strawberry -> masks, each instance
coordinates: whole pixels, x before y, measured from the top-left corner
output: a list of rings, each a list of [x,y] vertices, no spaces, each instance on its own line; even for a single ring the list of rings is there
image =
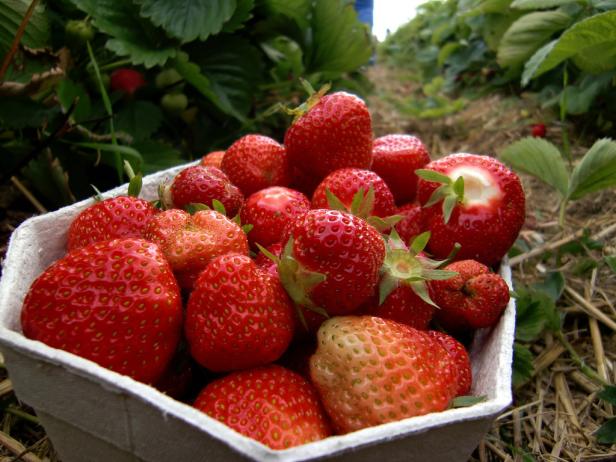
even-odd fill
[[[257,243],[266,247],[281,240],[283,228],[287,223],[310,209],[310,202],[306,196],[300,192],[282,186],[273,186],[253,193],[245,202],[240,211],[240,216],[242,224],[252,224],[253,228],[248,235],[251,244]]]
[[[422,226],[421,212],[422,210],[421,205],[417,203],[409,203],[398,208],[396,214],[403,218],[394,226],[401,239],[405,243],[409,243],[412,239],[423,231]]]
[[[373,297],[362,307],[361,314],[370,315],[392,320],[420,330],[427,330],[430,322],[432,320],[435,308],[421,299],[413,290],[410,286],[401,284],[390,293],[380,305],[377,296]]]
[[[263,135],[251,134],[242,137],[228,148],[222,160],[221,168],[228,176],[231,181],[247,196],[259,190],[272,186],[287,186],[290,181],[287,154],[285,147],[273,139]]]
[[[472,383],[472,370],[469,356],[467,351],[462,344],[453,337],[443,332],[431,330],[428,334],[435,339],[446,349],[453,361],[454,368],[456,369],[457,381],[456,379],[457,387],[456,396],[462,396],[470,394]]]
[[[338,432],[345,433],[414,416],[441,411],[447,408],[455,394],[457,388],[456,377],[450,356],[442,345],[426,333],[396,322],[369,316],[346,316],[329,319],[319,329],[317,340],[317,350],[310,360],[311,378],[321,397],[324,406]]]
[[[73,251],[47,268],[32,284],[24,302],[21,314],[21,323],[25,337],[43,342],[52,347],[59,348],[93,361],[104,367],[147,383],[156,382],[164,372],[176,349],[181,334],[182,308],[179,290],[168,263],[157,246],[141,239],[124,238],[93,243]]]
[[[333,172],[323,179],[316,189],[312,197],[312,208],[334,208],[329,204],[327,191],[335,196],[344,207],[345,211],[352,211],[354,198],[360,189],[367,194],[372,188],[374,197],[367,205],[369,209],[358,215],[363,218],[370,216],[386,217],[394,214],[396,210],[393,195],[383,180],[375,172],[354,168],[343,168]]]
[[[418,179],[414,171],[423,167],[430,161],[428,151],[420,139],[414,136],[401,134],[392,134],[375,139],[373,143],[373,161],[371,169],[382,178],[389,187],[397,204],[401,204],[415,200]]]
[[[385,254],[384,242],[377,230],[362,219],[350,214],[334,210],[316,209],[308,212],[291,223],[284,231],[288,238],[278,269],[284,287],[298,305],[313,308],[319,307],[325,309],[331,315],[349,313],[356,309],[374,293]]]
[[[200,165],[205,166],[210,166],[215,167],[221,169],[222,160],[225,154],[225,151],[213,151],[203,156],[201,160]]]
[[[232,183],[223,171],[215,167],[196,165],[182,170],[174,179],[170,187],[166,188],[164,194],[164,202],[169,207],[183,208],[189,204],[196,203],[212,206],[214,198],[222,203],[229,217],[236,215],[243,202],[243,196],[239,189]]]
[[[451,252],[456,242],[462,246],[457,259],[475,259],[487,265],[495,265],[505,255],[516,239],[525,219],[525,196],[518,176],[493,157],[470,154],[453,154],[427,164],[426,170],[419,170],[418,199],[423,205],[422,217],[424,228],[430,230],[432,235],[429,245],[429,251],[438,258],[443,258]]]
[[[271,259],[269,256],[262,252],[259,252],[255,258],[255,262],[259,267],[268,272],[274,276],[278,276],[277,262]],[[278,242],[267,246],[266,250],[272,255],[273,255],[279,259],[283,250],[282,243]]]
[[[282,355],[292,339],[295,320],[291,303],[280,284],[278,279],[260,268],[247,256],[235,254],[226,254],[213,259],[199,276],[188,302],[185,325],[185,332],[193,358],[206,368],[215,372],[236,370],[264,365],[274,361]]]
[[[490,272],[488,267],[476,261],[470,260],[462,260],[447,265],[444,269],[458,273],[455,277],[447,280],[437,281],[432,281],[433,295],[434,300],[441,309],[437,311],[436,316],[438,321],[446,330],[460,332],[492,326],[496,323],[509,302],[509,288],[503,278],[496,274]]]
[[[112,72],[110,78],[111,90],[118,91],[128,95],[132,95],[140,88],[145,85],[145,80],[142,73],[133,69],[127,68],[120,68]]]
[[[339,92],[324,96],[317,93],[311,96],[304,106],[308,110],[296,120],[286,132],[284,142],[288,153],[290,165],[300,170],[303,174],[319,180],[338,169],[348,167],[366,169],[370,167],[372,160],[372,128],[370,114],[364,102],[357,96],[343,92]]]
[[[537,123],[539,124],[533,124],[531,127],[531,135],[534,137],[545,138],[547,130],[545,124],[541,123]]]
[[[159,245],[170,264],[181,287],[187,289],[192,289],[199,274],[214,257],[228,253],[239,253],[247,255],[249,250],[247,238],[240,226],[217,211],[211,210],[198,211],[193,215],[178,209],[171,209],[159,213],[148,222],[143,236]]]
[[[266,366],[233,373],[210,383],[202,390],[194,404],[196,408],[227,425],[236,431],[260,442],[274,449],[284,449],[322,439],[327,437],[331,434],[327,419],[318,400],[313,386],[298,374],[277,365]]]

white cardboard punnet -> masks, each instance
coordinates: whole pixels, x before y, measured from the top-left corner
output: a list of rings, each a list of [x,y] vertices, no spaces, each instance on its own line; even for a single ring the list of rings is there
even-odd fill
[[[25,338],[22,333],[19,319],[22,303],[31,283],[46,267],[65,253],[66,231],[73,217],[93,201],[87,200],[24,222],[11,236],[0,283],[0,346],[18,397],[33,407],[64,462],[127,462],[242,461],[251,460],[279,462],[318,460],[372,461],[466,461],[494,419],[511,402],[511,366],[515,316],[513,299],[498,324],[492,329],[476,332],[471,351],[474,383],[472,394],[486,396],[487,400],[474,406],[414,417],[281,451],[274,451],[255,441],[243,436],[188,405],[174,400],[151,387],[101,367],[90,361]],[[142,197],[154,200],[158,183],[167,178],[172,178],[183,166],[144,177]],[[511,269],[503,263],[500,273],[511,286]],[[107,192],[106,197],[125,193],[126,185]]]

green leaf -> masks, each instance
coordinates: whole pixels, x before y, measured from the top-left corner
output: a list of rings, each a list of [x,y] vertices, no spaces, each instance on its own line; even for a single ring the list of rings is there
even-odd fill
[[[560,271],[550,271],[543,279],[542,281],[537,283],[533,284],[533,289],[537,290],[547,295],[555,302],[559,300],[564,290],[566,283],[564,277]]]
[[[145,140],[135,143],[131,146],[142,155],[143,163],[141,170],[143,174],[149,174],[175,166],[184,163],[186,160],[182,158],[180,151],[170,146],[159,141],[151,140]]]
[[[379,305],[382,305],[386,298],[390,295],[393,290],[397,288],[399,284],[399,280],[388,273],[385,273],[383,276],[379,285]]]
[[[423,251],[427,245],[431,236],[430,231],[425,231],[414,238],[410,246],[410,250],[415,254],[417,254]]]
[[[252,11],[255,5],[255,0],[237,0],[237,6],[231,18],[224,24],[222,32],[231,33],[236,31],[244,27],[245,22],[252,18]]]
[[[427,202],[422,206],[425,208],[430,207],[439,202],[445,198],[448,197],[451,192],[451,187],[448,185],[442,185],[435,189]]]
[[[483,402],[487,400],[487,396],[457,396],[452,402],[450,407],[455,408],[467,407]]]
[[[587,3],[586,0],[514,0],[511,4],[511,8],[523,9],[527,10],[544,9],[548,9],[564,5],[571,4],[579,4],[580,2]]]
[[[567,197],[573,200],[578,199],[589,193],[608,188],[616,185],[616,143],[609,139],[600,139],[593,145],[574,169],[572,173]]]
[[[460,175],[455,181],[452,188],[454,193],[455,193],[460,201],[464,198],[464,177]]]
[[[604,261],[612,271],[612,272],[616,273],[616,256],[612,255],[608,256],[604,256]]]
[[[129,196],[138,197],[142,188],[142,176],[141,174],[137,174],[130,180],[128,188],[128,194]]]
[[[508,10],[512,0],[482,0],[478,5],[467,11],[462,13],[466,17],[471,17],[478,16],[490,13],[506,13]]]
[[[428,290],[428,287],[425,281],[413,281],[409,283],[409,284],[414,293],[419,296],[423,301],[437,308],[439,308],[430,297]]]
[[[443,202],[443,219],[445,224],[448,223],[455,208],[458,203],[458,198],[452,195],[448,195]]]
[[[459,42],[455,42],[451,41],[453,42],[448,42],[440,48],[437,60],[437,65],[439,68],[443,67],[446,62],[447,58],[462,46]]]
[[[551,143],[541,138],[527,137],[508,146],[502,151],[499,156],[502,160],[517,170],[530,174],[559,191],[563,197],[567,195],[569,176],[566,166],[558,149]]]
[[[226,216],[227,213],[223,203],[216,199],[213,199],[212,202],[212,209],[219,213]]]
[[[71,0],[77,7],[91,16],[94,26],[109,36],[106,47],[120,56],[127,56],[133,65],[143,65],[148,68],[158,65],[164,65],[168,59],[174,57],[177,52],[177,43],[168,39],[164,31],[155,27],[147,20],[140,18],[138,6],[129,1],[117,0]]]
[[[163,119],[163,114],[158,106],[148,101],[137,100],[128,102],[116,115],[115,126],[116,130],[125,132],[131,135],[136,141],[148,139],[151,135],[157,131],[161,124]]]
[[[595,434],[597,441],[602,444],[616,444],[616,418],[611,418],[600,427]]]
[[[196,39],[205,40],[211,35],[216,34],[222,30],[223,24],[231,18],[236,8],[236,0],[136,0],[140,5],[141,16],[148,18],[157,26],[161,27],[171,36],[179,39],[184,43],[192,41]]]
[[[72,118],[78,123],[88,119],[91,112],[91,101],[89,95],[83,85],[74,82],[67,78],[60,81],[56,90],[58,99],[65,113],[77,97],[78,99],[75,109],[72,114]]]
[[[418,169],[414,171],[416,175],[424,180],[443,184],[448,185],[453,183],[453,181],[450,177],[438,172],[432,170],[422,169]]]
[[[338,197],[329,190],[327,187],[325,192],[328,205],[329,208],[333,210],[344,211],[348,211],[348,208],[342,203]]]
[[[566,110],[568,114],[578,115],[583,114],[589,111],[597,96],[611,87],[613,78],[616,76],[615,70],[598,75],[587,75],[583,77],[579,84],[572,86],[566,86],[563,97],[566,101]]]
[[[513,369],[512,379],[514,387],[518,387],[528,381],[534,373],[534,368],[533,363],[534,357],[531,351],[526,347],[516,342],[514,344]]]
[[[20,129],[27,127],[39,127],[59,113],[59,108],[49,108],[38,102],[36,102],[29,98],[23,97],[13,97],[11,98],[2,98],[0,105],[0,125],[4,128]]]
[[[497,55],[497,62],[503,67],[509,67],[518,65],[524,62],[550,38],[556,32],[564,29],[571,23],[571,17],[563,12],[557,11],[548,11],[546,12],[535,12],[524,15],[514,22],[505,33],[498,48]]]
[[[616,386],[612,385],[606,385],[602,391],[598,394],[598,398],[611,404],[616,405]]]
[[[262,6],[268,16],[279,15],[284,15],[294,20],[302,29],[306,29],[309,25],[309,20],[311,13],[312,0],[262,0]]]
[[[273,262],[278,265],[280,263],[280,259],[263,246],[256,242],[255,244],[260,251],[262,253],[269,259]]]
[[[121,160],[128,160],[137,171],[141,171],[141,168],[143,161],[141,154],[135,149],[133,147],[103,143],[87,142],[70,142],[71,145],[84,148],[91,149],[105,153],[118,154],[120,155]],[[116,166],[115,158],[108,159],[104,156],[102,156],[102,161],[107,164],[115,168]]]
[[[558,41],[556,39],[539,48],[524,65],[524,70],[522,74],[521,83],[522,86],[526,86],[535,75],[538,69],[546,58],[552,51],[556,45]]]
[[[32,0],[3,0],[0,4],[0,56],[4,56],[8,51],[15,37],[20,24]],[[48,17],[43,3],[39,2],[34,11],[26,27],[20,43],[31,48],[42,48],[48,45],[50,34],[50,29]]]
[[[344,72],[353,71],[367,62],[372,54],[372,45],[370,32],[366,26],[358,20],[356,11],[351,3],[343,0],[315,0],[312,12],[310,45],[306,50],[306,65],[308,72]]]
[[[565,31],[540,63],[528,78],[534,78],[552,69],[567,59],[577,57],[582,57],[586,60],[592,60],[596,61],[607,60],[613,57],[616,44],[616,11],[610,11],[592,16],[575,24]],[[616,62],[612,61],[612,68],[616,66]]]
[[[422,277],[426,280],[446,280],[458,276],[459,273],[454,271],[434,269],[422,269]]]

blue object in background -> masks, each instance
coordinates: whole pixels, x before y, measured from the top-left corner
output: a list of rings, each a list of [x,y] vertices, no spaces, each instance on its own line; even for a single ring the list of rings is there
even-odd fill
[[[360,21],[369,25],[370,30],[372,30],[373,22],[373,12],[374,0],[355,0],[355,8],[358,14],[358,17]]]

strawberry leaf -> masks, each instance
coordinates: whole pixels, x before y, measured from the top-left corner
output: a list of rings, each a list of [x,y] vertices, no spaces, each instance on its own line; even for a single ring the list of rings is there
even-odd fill
[[[188,203],[184,208],[189,214],[193,215],[199,211],[211,210],[212,209],[208,206],[204,204],[200,203]]]
[[[430,230],[422,233],[415,237],[411,243],[410,248],[413,253],[417,254],[424,250],[427,245],[431,235]]]
[[[513,371],[512,378],[514,387],[519,387],[528,381],[534,373],[534,368],[533,364],[534,356],[528,348],[516,342],[514,344],[513,367]]]
[[[432,206],[439,202],[445,198],[449,195],[451,191],[451,187],[448,185],[442,185],[434,191],[429,199],[423,206],[425,208]]]
[[[437,270],[425,269],[422,271],[422,275],[425,280],[445,280],[450,279],[460,274],[454,271],[444,270]]]
[[[611,418],[600,427],[595,434],[597,441],[602,444],[616,444],[616,418]]]
[[[446,175],[432,170],[424,169],[415,169],[415,174],[419,177],[425,180],[443,184],[444,185],[452,185],[452,179]]]
[[[250,224],[244,224],[246,225],[242,225],[241,228],[244,233],[247,234],[254,228],[254,225]]]
[[[616,386],[612,385],[608,385],[604,387],[604,389],[599,393],[597,394],[598,398],[611,404],[616,405]]]
[[[272,253],[267,249],[260,244],[259,243],[255,243],[257,247],[260,251],[262,253],[269,259],[273,262],[277,264],[277,265],[280,264],[280,258],[275,255]]]
[[[328,204],[328,207],[333,210],[341,211],[346,212],[348,211],[348,208],[342,203],[338,197],[329,190],[327,187],[325,192]]]
[[[427,285],[425,281],[414,281],[409,284],[412,289],[415,293],[417,295],[425,302],[437,308],[440,308],[432,300],[429,295],[428,289]]]
[[[404,242],[403,242],[395,228],[392,229],[386,241],[389,250],[393,250],[397,249],[406,250],[407,248]]]
[[[458,197],[449,195],[444,199],[443,204],[443,215],[444,223],[447,224],[450,219],[454,209],[458,202]]]
[[[398,279],[392,276],[387,272],[382,278],[379,287],[379,305],[382,305],[386,298],[390,295],[392,291],[398,287],[399,281]]]
[[[363,218],[366,218],[372,215],[374,207],[375,199],[375,192],[373,186],[371,185],[368,190],[360,204],[359,215],[357,215]],[[363,192],[361,188],[359,189]]]
[[[364,201],[364,190],[361,186],[359,189],[353,196],[350,208],[351,213],[356,216],[360,216],[362,209],[362,205]]]
[[[616,185],[616,143],[609,139],[600,139],[594,144],[584,156],[581,161],[574,169],[571,176],[569,187],[567,194],[568,199],[578,199],[589,193],[605,189]]]
[[[223,204],[219,200],[215,199],[213,199],[212,202],[212,206],[214,210],[226,216],[226,210]]]

